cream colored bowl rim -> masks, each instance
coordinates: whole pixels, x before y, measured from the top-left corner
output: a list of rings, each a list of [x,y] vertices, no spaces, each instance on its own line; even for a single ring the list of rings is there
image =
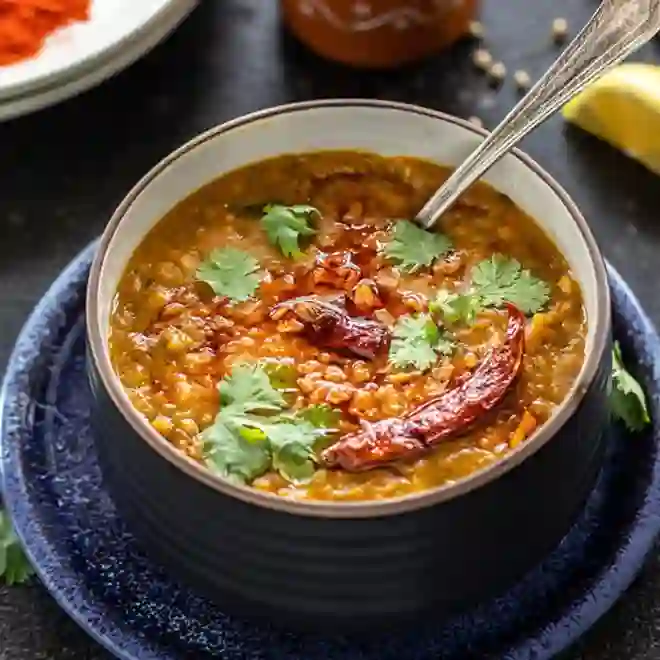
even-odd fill
[[[453,500],[493,481],[506,474],[538,451],[555,436],[576,411],[595,377],[604,353],[609,348],[611,322],[610,297],[605,264],[592,232],[576,205],[559,184],[531,158],[517,149],[512,154],[549,186],[561,201],[577,227],[590,257],[596,284],[595,335],[591,350],[587,352],[581,373],[569,394],[552,416],[530,440],[496,462],[456,482],[417,493],[384,500],[346,502],[300,501],[286,498],[249,487],[230,483],[182,453],[153,429],[130,403],[110,363],[107,339],[98,323],[98,305],[102,267],[108,247],[122,219],[135,200],[165,168],[181,157],[222,133],[249,126],[253,122],[267,118],[319,108],[338,108],[355,107],[398,110],[454,124],[483,137],[488,133],[466,121],[438,111],[399,102],[355,99],[333,99],[287,104],[248,114],[221,124],[197,136],[167,156],[149,171],[126,196],[111,218],[103,234],[91,268],[86,301],[87,340],[90,358],[98,373],[99,383],[135,433],[163,458],[193,479],[222,494],[253,505],[295,515],[332,518],[366,518],[400,514]]]

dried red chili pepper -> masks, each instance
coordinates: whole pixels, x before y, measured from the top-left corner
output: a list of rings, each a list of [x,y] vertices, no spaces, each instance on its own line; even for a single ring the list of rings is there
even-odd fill
[[[459,385],[422,405],[404,417],[383,420],[375,423],[364,423],[362,431],[344,437],[329,447],[322,453],[321,460],[326,467],[337,467],[352,472],[367,471],[401,459],[410,459],[423,454],[443,440],[466,432],[480,416],[497,406],[503,399],[520,374],[524,349],[524,336],[525,318],[521,311],[512,305],[507,305],[509,316],[506,342],[502,346],[492,348],[473,374]]]
[[[322,347],[335,350],[348,351],[366,359],[374,359],[377,355],[387,352],[391,338],[389,330],[382,324],[376,321],[359,317],[352,317],[337,302],[337,296],[332,302],[317,296],[308,296],[280,303],[270,311],[271,318],[280,319],[290,312],[305,325],[305,330],[311,341]]]

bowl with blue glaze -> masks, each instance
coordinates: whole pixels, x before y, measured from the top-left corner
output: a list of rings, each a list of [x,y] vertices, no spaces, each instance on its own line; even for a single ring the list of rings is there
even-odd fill
[[[444,617],[501,592],[535,566],[565,536],[594,485],[604,454],[611,353],[610,299],[603,259],[584,218],[559,185],[530,158],[515,150],[495,165],[484,179],[537,221],[563,254],[582,290],[588,326],[584,363],[569,395],[534,435],[496,463],[453,483],[410,496],[366,502],[329,502],[288,499],[223,480],[170,445],[132,406],[111,364],[107,338],[115,291],[130,257],[152,227],[181,200],[228,171],[281,154],[340,149],[362,150],[387,155],[410,155],[452,166],[458,165],[483,138],[484,132],[461,120],[431,110],[390,102],[348,100],[309,102],[270,109],[225,123],[195,138],[160,162],[130,191],[109,222],[92,267],[87,296],[88,369],[94,397],[93,426],[104,478],[121,514],[146,550],[184,581],[204,592],[228,611],[297,627],[339,630],[381,629],[422,616]]]

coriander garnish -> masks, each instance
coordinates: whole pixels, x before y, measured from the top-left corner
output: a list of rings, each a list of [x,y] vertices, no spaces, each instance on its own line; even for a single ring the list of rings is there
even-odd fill
[[[444,255],[453,248],[450,239],[442,234],[427,231],[406,220],[399,220],[395,225],[390,239],[383,248],[383,254],[402,269],[410,273],[414,273],[421,268],[431,266],[435,259]]]
[[[650,423],[650,419],[645,394],[641,386],[626,369],[623,362],[619,343],[615,341],[612,354],[612,388],[610,398],[612,413],[615,418],[621,420],[630,431],[639,431],[645,426]]]
[[[278,390],[291,390],[295,387],[298,376],[298,371],[294,364],[276,361],[263,361],[263,366],[273,387]]]
[[[264,425],[262,430],[268,441],[270,448],[272,468],[289,481],[298,482],[310,479],[315,470],[315,454],[314,447],[320,438],[324,436],[324,432],[301,418],[292,418],[290,422],[282,421]]]
[[[445,322],[449,324],[464,324],[468,325],[472,323],[481,307],[481,303],[477,295],[469,293],[456,293],[445,290],[439,290],[435,299],[429,303],[429,308],[432,313],[440,314]]]
[[[213,425],[204,430],[201,435],[207,465],[226,478],[245,484],[272,468],[291,481],[307,479],[313,474],[315,458],[314,447],[334,426],[336,419],[323,407],[311,407],[292,414],[284,412],[286,403],[281,393],[272,384],[264,367],[259,364],[239,364],[234,367],[231,375],[224,378],[218,385],[221,407]]]
[[[285,401],[281,393],[273,387],[267,373],[260,364],[239,364],[233,368],[232,373],[224,378],[219,385],[220,401],[222,409],[233,407],[244,412],[275,412],[284,407]]]
[[[454,346],[453,342],[442,333],[429,314],[424,314],[403,316],[398,319],[393,331],[393,337],[388,358],[396,367],[403,368],[411,367],[425,372],[436,363],[439,354],[449,355],[453,352]]]
[[[7,585],[12,585],[26,582],[35,572],[26,557],[15,533],[9,517],[6,512],[0,509],[0,578],[3,578]]]
[[[489,259],[481,261],[472,268],[469,277],[471,284],[469,288],[462,292],[455,292],[440,290],[429,306],[431,312],[442,316],[443,321],[449,324],[471,324],[480,310],[489,307],[500,307],[506,303],[512,303],[528,315],[535,314],[543,308],[549,299],[550,291],[548,284],[532,275],[528,270],[523,269],[518,261],[496,253]]]
[[[208,284],[217,295],[225,296],[235,301],[244,301],[253,295],[259,284],[259,277],[256,273],[259,269],[259,262],[249,254],[236,248],[224,248],[213,250],[197,270],[195,278]]]
[[[543,281],[535,277],[527,270],[523,269],[518,261],[500,254],[495,254],[489,259],[483,261],[474,266],[471,272],[472,293],[477,295],[481,304],[486,307],[498,307],[508,302],[513,304],[526,314],[533,314],[539,311],[548,302],[550,291],[549,286]]]
[[[301,410],[296,416],[303,419],[317,428],[326,429],[337,429],[341,416],[339,411],[326,404],[313,405]]]
[[[262,225],[267,234],[268,238],[272,244],[278,246],[284,255],[291,258],[302,255],[299,245],[299,238],[313,235],[317,231],[310,226],[311,219],[315,216],[320,216],[320,212],[314,207],[307,205],[286,206],[274,204],[266,206],[263,210],[264,215],[261,220]]]

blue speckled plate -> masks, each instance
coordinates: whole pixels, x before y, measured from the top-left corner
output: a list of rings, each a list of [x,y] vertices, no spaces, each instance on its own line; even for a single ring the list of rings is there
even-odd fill
[[[22,539],[43,583],[67,612],[100,643],[123,660],[227,659],[236,660],[395,660],[491,658],[514,660],[549,658],[570,645],[606,611],[633,580],[660,529],[660,467],[658,426],[634,438],[613,427],[609,452],[603,473],[580,519],[559,547],[534,571],[502,597],[452,621],[432,621],[404,633],[377,638],[359,638],[301,636],[237,621],[171,578],[144,555],[119,518],[102,483],[88,423],[90,396],[85,375],[84,290],[94,246],[90,246],[66,269],[40,303],[22,333],[11,360],[0,399],[3,487],[4,497]],[[615,330],[629,362],[649,393],[653,419],[660,419],[660,339],[623,280],[610,269],[615,312]]]

